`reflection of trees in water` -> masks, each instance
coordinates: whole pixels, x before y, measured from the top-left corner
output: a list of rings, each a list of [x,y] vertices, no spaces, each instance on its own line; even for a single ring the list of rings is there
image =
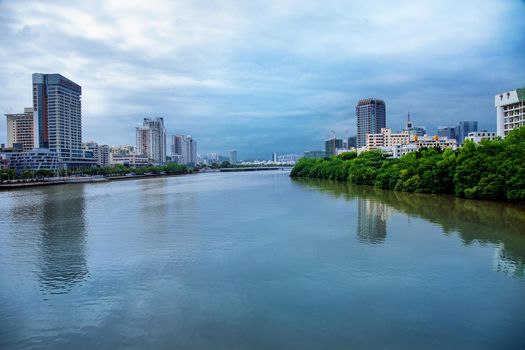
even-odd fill
[[[440,225],[445,233],[457,232],[462,241],[467,245],[476,242],[500,245],[494,264],[495,269],[521,278],[525,277],[525,211],[525,207],[506,203],[474,200],[467,200],[446,195],[431,195],[383,190],[367,186],[360,186],[323,180],[300,179],[295,182],[338,196],[343,196],[350,200],[356,199],[377,201],[405,214],[421,218]]]
[[[358,198],[357,203],[358,209],[357,232],[358,239],[363,243],[376,244],[382,243],[385,239],[387,234],[387,221],[392,211],[393,210],[380,201],[370,200]]]
[[[88,272],[85,256],[85,209],[84,190],[83,186],[64,187],[49,189],[46,193],[46,198],[42,204],[40,219],[41,245],[40,281],[43,288],[53,294],[67,293],[73,286],[87,278]]]

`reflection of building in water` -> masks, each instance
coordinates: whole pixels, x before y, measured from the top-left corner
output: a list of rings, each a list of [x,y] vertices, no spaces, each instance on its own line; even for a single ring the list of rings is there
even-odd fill
[[[525,275],[525,265],[520,259],[515,257],[511,254],[506,251],[503,242],[497,247],[495,249],[493,259],[493,267],[495,271],[501,272],[509,276],[514,276],[522,279]]]
[[[362,243],[376,244],[381,243],[385,240],[387,232],[386,225],[388,219],[394,210],[384,203],[366,199],[358,198],[358,216],[357,237]]]
[[[66,293],[76,284],[84,280],[88,276],[88,271],[85,256],[85,209],[84,188],[80,186],[61,187],[46,189],[46,198],[42,206],[40,216],[41,248],[40,279],[43,289],[54,294]]]

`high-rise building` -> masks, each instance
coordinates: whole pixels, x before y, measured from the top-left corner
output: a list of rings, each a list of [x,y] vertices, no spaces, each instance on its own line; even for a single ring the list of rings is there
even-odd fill
[[[381,129],[386,127],[386,109],[385,102],[379,99],[371,98],[367,99],[363,99],[359,101],[356,107],[357,127],[357,147],[362,147],[366,145],[366,134],[373,133],[380,133]]]
[[[192,165],[197,164],[197,141],[190,136],[178,135],[172,135],[172,155],[176,162],[183,164]]]
[[[347,145],[348,149],[355,148],[356,148],[357,144],[357,137],[355,136],[350,136],[352,137],[348,137]]]
[[[499,94],[495,96],[495,106],[497,110],[497,135],[503,137],[507,135],[510,130],[520,127],[525,125],[525,87]]]
[[[110,160],[109,153],[110,155],[110,150],[108,145],[100,145],[97,143],[92,141],[90,142],[83,143],[83,149],[92,151],[94,160],[96,161],[97,165],[101,166],[102,167],[106,167],[110,165]]]
[[[166,131],[163,118],[144,118],[143,125],[144,126],[136,128],[136,150],[137,154],[147,156],[151,163],[164,164],[166,160]]]
[[[455,127],[447,126],[439,126],[437,130],[437,136],[442,137],[444,137],[450,139],[456,139],[456,129]]]
[[[236,164],[237,162],[237,150],[230,150],[229,155],[229,160],[230,164]]]
[[[329,139],[325,140],[325,153],[327,157],[333,156],[337,154],[337,149],[342,149],[343,147],[343,140],[334,137]]]
[[[22,146],[22,150],[27,152],[32,150],[34,148],[33,109],[34,108],[30,107],[24,109],[24,113],[12,114],[5,114],[7,121],[7,147],[13,148],[16,143]]]
[[[278,156],[276,152],[273,152],[272,155],[272,162],[277,162]]]
[[[35,148],[44,148],[57,153],[61,164],[69,168],[92,166],[94,162],[82,158],[82,141],[81,86],[59,74],[48,74],[34,73],[32,77],[33,87],[34,144]]]
[[[459,145],[463,144],[464,140],[468,135],[470,132],[474,132],[478,131],[478,122],[476,121],[461,121],[457,124],[456,129],[456,140]]]

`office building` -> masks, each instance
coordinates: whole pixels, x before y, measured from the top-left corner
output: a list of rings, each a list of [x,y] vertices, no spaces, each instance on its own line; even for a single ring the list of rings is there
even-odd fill
[[[110,165],[110,160],[109,158],[110,150],[108,145],[100,145],[97,143],[92,141],[90,142],[83,143],[83,149],[88,150],[92,152],[92,157],[95,161],[98,166],[102,167],[106,167]]]
[[[38,149],[34,149],[28,152],[7,152],[2,154],[2,158],[6,159],[9,169],[15,170],[17,174],[21,174],[27,170],[32,171],[47,170],[56,173],[60,170],[60,159],[59,161],[58,153],[49,151],[48,149],[40,148]]]
[[[478,131],[478,122],[476,121],[461,121],[457,124],[456,129],[456,140],[459,145],[463,144],[464,140],[468,135],[470,132],[474,132]]]
[[[352,137],[348,137],[347,144],[347,148],[349,149],[358,147],[357,146],[357,136],[350,136]]]
[[[136,127],[136,154],[147,156],[150,162],[154,164],[164,164],[166,160],[166,131],[163,118],[144,118],[142,127]]]
[[[410,136],[408,132],[398,133],[392,133],[392,130],[389,128],[382,128],[380,133],[374,133],[367,134],[366,148],[368,151],[377,149],[381,147],[391,147],[389,146],[408,144],[410,141]]]
[[[186,136],[182,135],[172,135],[172,157],[177,163],[189,165],[195,165],[197,162],[197,141],[193,139],[190,135]]]
[[[343,147],[343,140],[334,137],[327,140],[325,140],[325,153],[327,157],[333,156],[337,154],[337,149],[342,149]]]
[[[386,127],[386,109],[385,102],[381,100],[373,98],[363,99],[359,101],[356,107],[357,127],[357,147],[362,147],[366,145],[366,135],[372,133],[380,133],[381,129]]]
[[[277,162],[278,160],[278,156],[276,152],[273,152],[272,155],[272,162]]]
[[[497,135],[503,137],[507,135],[510,130],[520,127],[525,125],[525,87],[499,94],[495,96],[495,106],[497,111],[496,115],[497,119]]]
[[[439,137],[443,137],[449,139],[456,139],[456,129],[455,127],[447,126],[439,126],[437,130],[437,136]]]
[[[94,161],[82,157],[82,141],[81,86],[59,74],[46,74],[36,73],[32,75],[33,87],[33,113],[34,147],[44,149],[57,153],[59,161],[63,167],[71,169],[94,166]]]
[[[476,132],[470,132],[466,138],[464,139],[466,140],[470,140],[476,143],[480,143],[482,139],[494,140],[497,136],[496,132],[489,132],[485,130],[484,131]]]
[[[34,148],[33,109],[34,108],[30,107],[24,109],[24,113],[12,114],[5,114],[7,121],[7,147],[12,148],[18,148],[14,145],[20,146],[20,144],[23,151],[30,151]]]
[[[324,158],[327,156],[325,151],[318,150],[320,151],[305,151],[304,153],[304,157],[307,158]]]
[[[230,164],[236,164],[237,162],[237,150],[230,150],[229,153],[229,160]]]

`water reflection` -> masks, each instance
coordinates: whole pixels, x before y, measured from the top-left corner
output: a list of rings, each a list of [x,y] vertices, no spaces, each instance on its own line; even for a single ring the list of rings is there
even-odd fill
[[[87,278],[88,272],[86,261],[86,236],[85,209],[84,186],[64,186],[46,189],[44,196],[43,204],[40,208],[39,219],[41,239],[40,252],[40,270],[39,277],[42,289],[51,294],[67,293],[77,284]]]
[[[382,202],[360,198],[357,201],[358,209],[357,232],[357,237],[362,243],[375,244],[383,243],[387,234],[387,221],[393,210]]]
[[[465,245],[469,245],[475,242],[483,244],[492,244],[496,246],[493,264],[495,270],[520,278],[525,278],[525,207],[504,203],[484,201],[466,200],[445,195],[429,195],[388,191],[366,186],[359,186],[343,183],[321,180],[299,179],[294,182],[321,191],[337,197],[342,196],[347,200],[358,200],[358,225],[357,236],[362,242],[379,243],[386,237],[386,222],[392,211],[397,211],[413,217],[418,217],[441,226],[445,234],[457,233]],[[362,239],[373,236],[377,239]]]

